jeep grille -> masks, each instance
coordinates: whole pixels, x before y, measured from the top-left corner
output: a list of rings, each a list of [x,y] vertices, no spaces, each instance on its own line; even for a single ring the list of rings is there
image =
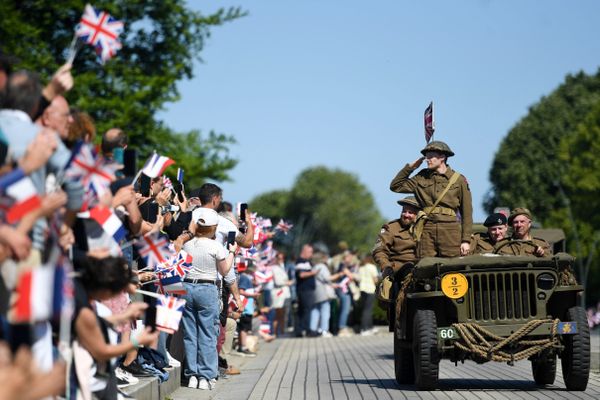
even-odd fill
[[[537,316],[536,290],[535,283],[536,272],[489,272],[468,274],[469,285],[467,315],[469,320],[495,320],[518,319],[529,319]]]

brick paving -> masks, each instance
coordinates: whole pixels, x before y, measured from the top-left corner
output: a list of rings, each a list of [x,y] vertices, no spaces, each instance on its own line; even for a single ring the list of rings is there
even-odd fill
[[[231,357],[229,361],[241,367],[242,374],[218,383],[216,390],[207,392],[194,389],[180,388],[169,397],[174,400],[205,399],[241,400],[249,398],[254,400],[315,399],[484,399],[504,399],[508,400],[525,399],[600,399],[600,374],[592,372],[586,392],[566,392],[559,363],[555,384],[541,388],[534,385],[529,361],[520,361],[513,367],[499,363],[488,363],[481,365],[468,361],[455,367],[453,363],[442,361],[440,368],[440,383],[438,391],[418,392],[411,386],[398,386],[394,380],[392,335],[387,333],[368,337],[355,336],[347,338],[283,339],[262,346],[257,359]]]

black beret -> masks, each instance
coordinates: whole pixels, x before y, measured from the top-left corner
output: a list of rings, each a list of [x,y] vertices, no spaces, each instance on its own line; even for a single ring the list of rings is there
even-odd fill
[[[500,225],[506,225],[507,223],[507,218],[504,214],[500,213],[495,213],[488,216],[483,225],[486,227],[490,227]]]

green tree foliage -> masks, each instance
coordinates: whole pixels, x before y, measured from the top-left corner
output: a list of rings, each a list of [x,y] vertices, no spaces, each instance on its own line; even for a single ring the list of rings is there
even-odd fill
[[[600,191],[600,160],[598,156],[600,152],[600,102],[599,100],[579,125],[573,134],[563,137],[559,147],[559,158],[564,167],[559,190],[563,204],[563,208],[551,211],[548,224],[563,226],[571,239],[571,252],[578,256],[578,274],[582,282],[587,283],[587,297],[590,302],[594,302],[598,300],[597,294],[600,289],[600,268],[597,262],[600,244],[600,199],[598,195]]]
[[[235,166],[236,161],[229,157],[227,146],[234,141],[229,136],[212,132],[204,136],[198,130],[177,134],[164,123],[156,119],[156,113],[164,108],[165,103],[177,101],[180,97],[176,84],[182,79],[192,79],[194,59],[198,59],[211,28],[236,19],[245,14],[238,8],[220,9],[212,15],[205,15],[187,8],[183,0],[163,0],[159,1],[129,0],[115,1],[99,0],[94,2],[94,6],[107,12],[126,23],[121,38],[123,48],[103,66],[98,63],[93,48],[87,45],[82,47],[74,63],[75,88],[67,95],[71,104],[90,113],[94,118],[100,133],[111,127],[121,127],[129,135],[130,143],[139,150],[144,159],[151,151],[156,150],[177,160],[178,164],[186,170],[186,176],[197,180],[186,179],[188,185],[198,185],[203,177],[221,180],[228,178],[227,171]],[[0,2],[2,21],[0,25],[0,41],[5,51],[19,57],[22,62],[18,67],[38,71],[46,80],[65,60],[67,51],[87,0],[44,1],[24,0],[8,0]]]
[[[370,251],[383,220],[368,189],[353,174],[337,169],[330,169],[321,166],[309,168],[301,172],[289,192],[284,190],[269,192],[256,197],[250,204],[260,215],[273,218],[283,216],[295,224],[293,231],[294,237],[293,251],[297,251],[301,244],[307,242],[324,242],[331,250],[335,249],[339,240],[344,240],[352,247],[364,252]]]
[[[267,216],[272,219],[275,224],[281,219],[286,219],[286,209],[289,198],[289,191],[285,190],[276,190],[264,193],[255,197],[249,204],[251,210],[261,216]]]
[[[594,75],[587,75],[582,72],[574,76],[567,76],[565,82],[549,95],[530,108],[529,112],[509,133],[502,143],[495,157],[490,173],[492,188],[484,204],[489,211],[498,206],[516,207],[525,206],[531,209],[535,217],[543,226],[563,228],[567,234],[569,252],[577,256],[578,279],[587,286],[587,297],[589,301],[598,301],[597,294],[600,287],[600,268],[593,261],[597,259],[600,242],[600,223],[598,194],[600,190],[600,162],[597,157],[600,150],[600,70]]]
[[[554,181],[560,180],[563,170],[563,162],[557,157],[559,145],[562,138],[573,133],[593,105],[600,101],[600,70],[597,74],[590,76],[582,72],[574,76],[567,76],[566,81],[552,93],[530,108],[528,114],[513,127],[501,144],[493,162],[490,173],[491,189],[486,198],[484,206],[490,213],[496,206],[505,206],[509,207],[526,206],[542,221],[549,216],[550,211],[562,207]]]

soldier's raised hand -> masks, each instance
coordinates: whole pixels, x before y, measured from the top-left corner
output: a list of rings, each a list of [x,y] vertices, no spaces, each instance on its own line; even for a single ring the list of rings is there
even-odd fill
[[[425,159],[425,157],[420,157],[409,166],[413,169],[414,169],[418,168]]]

